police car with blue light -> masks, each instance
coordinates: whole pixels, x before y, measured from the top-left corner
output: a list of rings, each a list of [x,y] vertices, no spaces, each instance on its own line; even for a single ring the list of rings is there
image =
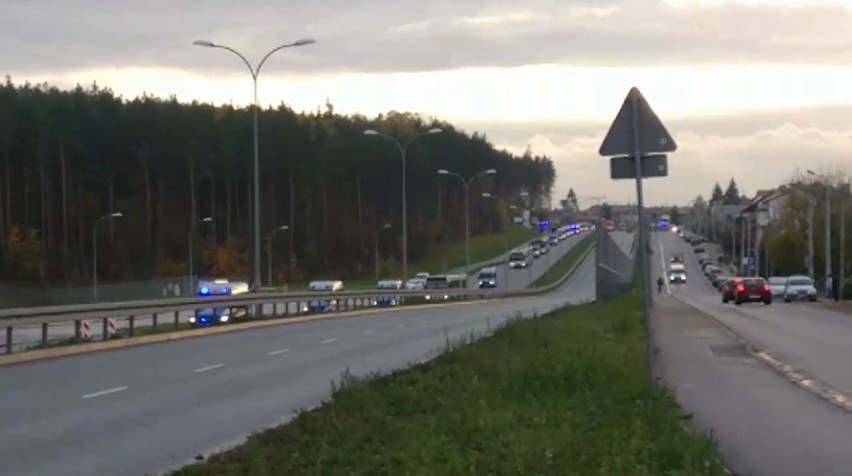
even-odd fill
[[[333,312],[337,310],[339,301],[335,298],[326,298],[324,299],[317,299],[308,301],[302,308],[302,312],[307,313],[316,313]],[[308,290],[316,292],[338,292],[344,289],[342,281],[336,280],[321,280],[319,281],[313,281],[309,283]]]
[[[479,288],[497,288],[497,271],[496,267],[487,267],[482,269],[481,268],[478,278],[478,284]]]
[[[194,314],[189,319],[190,325],[207,325],[225,323],[235,318],[247,315],[248,310],[248,306],[234,306],[230,307],[221,307],[197,309]],[[250,288],[246,282],[232,282],[227,279],[216,279],[211,281],[200,281],[197,288],[197,295],[202,298],[232,296],[248,293]]]
[[[383,296],[378,296],[373,299],[373,305],[379,307],[396,306],[400,304],[400,296],[396,295],[385,295]],[[376,288],[379,290],[399,290],[403,288],[403,284],[401,280],[382,280],[378,282]]]

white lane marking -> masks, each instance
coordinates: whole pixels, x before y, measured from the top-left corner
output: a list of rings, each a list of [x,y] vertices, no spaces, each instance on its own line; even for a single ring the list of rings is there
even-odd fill
[[[195,373],[199,373],[219,368],[224,367],[224,364],[220,363],[221,364],[216,364],[200,368],[194,369],[193,372]]]
[[[128,389],[127,385],[126,386],[118,387],[84,395],[81,397],[84,399],[88,399],[97,397],[114,393],[120,392]]]
[[[330,338],[325,340],[324,340],[320,343],[323,344],[327,344],[332,343],[338,340],[336,339],[338,338]]]
[[[278,349],[280,350],[275,350],[268,353],[269,356],[273,356],[282,354],[290,351],[288,350],[290,349]]]
[[[371,330],[367,330],[362,333],[365,335],[369,335],[373,333],[373,331]]]

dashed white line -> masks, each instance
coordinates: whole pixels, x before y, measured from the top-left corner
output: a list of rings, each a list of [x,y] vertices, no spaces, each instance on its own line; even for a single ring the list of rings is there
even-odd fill
[[[269,356],[273,356],[282,354],[290,351],[288,350],[290,349],[278,349],[280,350],[275,350],[268,353]]]
[[[369,335],[373,333],[373,331],[371,330],[367,330],[362,333],[365,335]]]
[[[117,387],[85,395],[82,396],[83,399],[88,399],[106,395],[123,391],[129,388],[126,385],[121,387]]]
[[[323,344],[327,344],[332,343],[338,340],[336,339],[338,338],[330,338],[325,340],[324,340],[320,343]]]
[[[194,373],[199,373],[224,367],[224,364],[220,363],[221,364],[216,364],[196,369],[193,370]]]

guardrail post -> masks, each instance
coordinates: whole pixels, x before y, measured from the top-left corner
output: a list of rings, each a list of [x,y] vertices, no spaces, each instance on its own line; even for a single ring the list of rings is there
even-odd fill
[[[108,322],[109,318],[105,317],[102,320],[102,340],[107,341],[109,338]]]
[[[286,301],[284,301],[284,310],[283,315],[285,316],[289,316],[290,314],[289,308],[290,304],[290,302]]]
[[[128,333],[129,337],[133,337],[135,332],[135,316],[131,315],[128,318],[128,329],[129,329]]]
[[[155,312],[152,316],[152,327],[151,325],[152,330],[156,330],[158,323],[158,314],[156,313]]]
[[[74,337],[75,341],[80,341],[82,337],[81,334],[81,320],[75,320],[74,323]]]
[[[12,352],[13,336],[13,327],[9,325],[6,329],[6,354],[11,354]]]
[[[273,316],[277,316],[278,314],[278,302],[276,301],[277,302],[273,302]]]
[[[45,322],[46,323],[42,323],[41,328],[41,345],[46,346],[48,342],[48,328],[49,324]]]
[[[174,327],[176,330],[179,326],[180,320],[180,313],[179,311],[175,311],[174,314]]]

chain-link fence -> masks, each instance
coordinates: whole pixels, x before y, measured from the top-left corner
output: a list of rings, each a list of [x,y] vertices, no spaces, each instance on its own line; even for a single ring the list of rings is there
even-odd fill
[[[599,302],[613,299],[627,293],[633,288],[635,275],[635,254],[634,245],[636,234],[619,231],[608,232],[602,227],[596,227],[595,232],[596,280],[596,298]]]

